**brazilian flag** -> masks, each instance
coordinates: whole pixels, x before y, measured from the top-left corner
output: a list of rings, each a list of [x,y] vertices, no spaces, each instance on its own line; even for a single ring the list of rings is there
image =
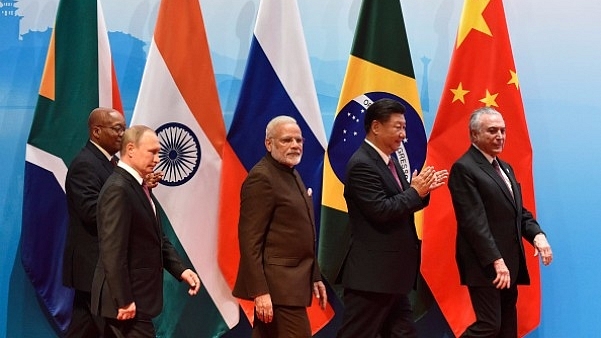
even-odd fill
[[[382,98],[391,98],[403,103],[406,109],[407,138],[398,153],[406,176],[410,179],[412,170],[421,170],[425,160],[427,143],[420,102],[401,8],[399,0],[364,0],[359,15],[355,35],[339,100],[334,124],[324,162],[324,170],[319,251],[319,263],[323,273],[331,284],[336,286],[336,278],[341,267],[350,237],[346,204],[343,195],[345,168],[349,159],[365,138],[363,119],[365,111],[372,102]],[[416,214],[416,225],[421,236],[422,219],[421,214]]]

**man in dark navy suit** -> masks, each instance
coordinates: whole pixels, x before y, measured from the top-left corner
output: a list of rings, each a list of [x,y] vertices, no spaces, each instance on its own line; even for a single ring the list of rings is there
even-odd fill
[[[98,243],[96,221],[96,207],[98,196],[103,185],[113,171],[115,162],[115,153],[119,151],[123,134],[125,130],[125,119],[121,113],[111,108],[100,107],[93,110],[89,115],[88,124],[89,140],[70,164],[65,182],[65,186],[69,216],[69,226],[63,262],[63,285],[75,289],[72,319],[65,337],[100,337],[103,324],[101,318],[90,314],[90,294],[93,276],[98,258]]]

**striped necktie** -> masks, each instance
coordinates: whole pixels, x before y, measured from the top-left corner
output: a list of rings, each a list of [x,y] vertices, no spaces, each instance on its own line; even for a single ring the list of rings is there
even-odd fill
[[[502,173],[500,166],[497,160],[498,159],[493,159],[492,164],[494,168],[497,173],[502,179],[503,181],[506,185],[511,193],[511,194],[513,198],[513,192],[510,181],[509,180],[507,176]]]

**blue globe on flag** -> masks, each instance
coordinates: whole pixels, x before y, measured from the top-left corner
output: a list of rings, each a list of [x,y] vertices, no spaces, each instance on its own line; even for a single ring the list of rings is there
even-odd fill
[[[339,180],[344,184],[346,165],[351,156],[359,147],[365,138],[364,119],[366,110],[373,102],[383,98],[393,99],[403,104],[406,110],[405,117],[407,125],[406,138],[396,154],[409,182],[413,170],[420,171],[424,164],[426,156],[427,142],[424,125],[422,119],[416,110],[405,100],[395,95],[384,92],[371,92],[356,97],[345,105],[337,114],[334,123],[327,153],[332,169]]]

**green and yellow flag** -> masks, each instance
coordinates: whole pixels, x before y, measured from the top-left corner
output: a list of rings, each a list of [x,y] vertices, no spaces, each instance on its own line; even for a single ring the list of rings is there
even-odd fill
[[[407,179],[414,169],[420,170],[424,163],[427,144],[417,86],[410,54],[403,17],[399,0],[364,0],[359,15],[354,39],[340,96],[335,120],[324,162],[323,190],[319,250],[319,261],[322,272],[331,284],[336,284],[336,280],[342,264],[349,240],[347,209],[343,194],[345,168],[349,158],[364,140],[365,134],[363,126],[364,112],[371,103],[382,98],[391,98],[403,103],[406,109],[407,131],[407,138],[397,153]],[[418,233],[421,233],[421,217],[416,217]]]
[[[24,269],[36,293],[42,309],[53,327],[60,331],[65,331],[70,323],[72,311],[73,290],[62,285],[62,262],[69,216],[66,203],[64,183],[69,165],[88,138],[87,120],[90,113],[96,107],[113,107],[122,113],[122,106],[114,70],[107,32],[100,1],[60,0],[40,86],[38,99],[26,147],[26,159],[24,176],[23,211],[21,234],[21,258]]]

